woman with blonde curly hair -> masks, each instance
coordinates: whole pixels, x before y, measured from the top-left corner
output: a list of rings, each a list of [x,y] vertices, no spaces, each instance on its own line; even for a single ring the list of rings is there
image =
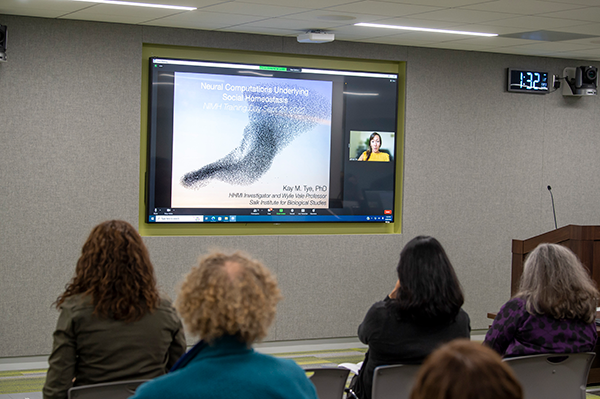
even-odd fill
[[[440,347],[429,356],[420,368],[411,392],[410,399],[523,399],[523,390],[514,373],[506,363],[502,362],[501,357],[493,350],[480,344],[464,339],[457,339]]]
[[[575,254],[566,247],[555,244],[540,244],[527,257],[517,294],[503,305],[488,331],[484,342],[503,356],[510,357],[543,353],[572,353],[593,351],[597,338],[595,320],[598,301],[598,291],[588,273]]]
[[[277,358],[256,352],[251,348],[251,344],[264,338],[275,315],[276,305],[281,298],[275,279],[263,265],[238,253],[229,256],[221,253],[214,253],[200,260],[199,265],[190,271],[183,282],[176,302],[176,306],[190,332],[200,337],[201,341],[185,355],[180,360],[168,374],[140,386],[132,399],[156,399],[170,397],[188,399],[201,398],[222,399],[228,398],[271,399],[284,398],[317,399],[315,389],[301,368],[293,360]]]
[[[148,252],[139,234],[129,223],[117,220],[102,222],[92,230],[82,249],[82,253],[77,263],[75,274],[55,303],[61,311],[54,334],[54,342],[43,392],[44,399],[66,399],[69,387],[124,380],[149,379],[166,373],[185,351],[186,345],[182,324],[170,302],[160,298]]]

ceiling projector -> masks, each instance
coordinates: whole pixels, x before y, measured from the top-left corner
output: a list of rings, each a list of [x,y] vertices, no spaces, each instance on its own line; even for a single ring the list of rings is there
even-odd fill
[[[329,34],[324,31],[309,31],[309,32],[297,35],[297,41],[301,43],[325,43],[334,41],[335,35],[333,34]]]

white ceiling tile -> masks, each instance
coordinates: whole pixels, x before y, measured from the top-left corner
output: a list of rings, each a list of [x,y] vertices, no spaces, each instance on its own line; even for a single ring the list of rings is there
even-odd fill
[[[374,34],[368,34],[364,32],[361,32],[349,30],[337,30],[336,29],[329,31],[336,35],[336,40],[353,41],[358,41],[373,40],[373,42],[378,42],[377,40],[381,39],[385,36]],[[379,42],[383,44],[383,41]]]
[[[438,48],[452,49],[456,50],[477,51],[483,51],[491,49],[484,45],[476,43],[468,42],[457,41],[455,42],[448,42],[436,43],[435,47]]]
[[[555,31],[581,34],[596,35],[600,36],[600,23],[589,23],[587,24],[578,24],[573,26],[560,28],[554,28]]]
[[[552,12],[543,14],[544,17],[552,18],[569,19],[578,21],[595,22],[600,21],[600,7],[588,7],[575,10],[562,11],[556,12]]]
[[[596,38],[587,38],[568,42],[536,43],[532,46],[522,39],[502,38],[474,38],[456,39],[452,36],[412,32],[404,32],[353,26],[359,22],[372,22],[385,24],[494,33],[506,35],[539,30],[600,36],[600,0],[305,0],[301,2],[289,0],[129,0],[199,7],[196,11],[188,12],[76,2],[71,0],[0,0],[0,14],[55,18],[63,18],[196,29],[215,30],[285,36],[292,36],[309,29],[322,29],[335,33],[336,39],[364,42],[481,51],[489,51],[488,44],[494,52],[541,56],[597,59],[600,43],[595,43]]]
[[[522,45],[530,44],[532,42],[530,40],[509,38],[495,37],[478,37],[476,38],[470,38],[454,41],[449,41],[444,43],[448,46],[450,46],[453,44],[459,44],[458,42],[469,44],[477,45],[486,48],[490,49],[502,47]]]
[[[551,57],[553,56],[553,53],[546,50],[534,49],[530,49],[520,46],[509,46],[505,47],[500,47],[492,49],[494,52],[511,54],[522,55],[542,56]]]
[[[126,0],[128,1],[149,2],[147,3],[164,4],[182,6],[196,7],[200,9],[211,5],[228,2],[236,0]]]
[[[414,16],[423,19],[443,21],[448,21],[464,23],[480,23],[499,20],[514,17],[516,14],[493,12],[480,11],[474,10],[458,9],[448,9],[437,11],[422,13]]]
[[[156,19],[154,18],[135,18],[130,15],[111,15],[93,14],[82,12],[76,12],[78,13],[68,14],[58,19],[76,20],[91,21],[96,21],[112,23],[137,24],[142,24],[147,21]]]
[[[322,22],[320,25],[316,25],[311,22],[308,22],[303,20],[299,20],[283,18],[273,18],[269,19],[264,19],[259,21],[249,22],[243,26],[248,27],[256,26],[269,28],[274,29],[286,29],[295,30],[298,32],[303,32],[312,29],[328,29],[328,25]]]
[[[222,3],[204,8],[203,10],[214,12],[234,14],[242,14],[254,16],[275,17],[285,16],[285,15],[309,11],[309,9],[301,8],[258,4],[236,1],[238,2],[232,2]]]
[[[408,17],[402,17],[398,18],[386,18],[375,21],[379,24],[400,26],[419,27],[423,28],[442,29],[454,29],[454,27],[462,24],[455,22],[427,20],[418,18]],[[384,28],[377,28],[357,26],[357,29],[368,29],[387,30]]]
[[[598,6],[598,0],[539,0],[545,3],[558,3],[570,5],[594,6]]]
[[[234,25],[243,24],[256,21],[261,19],[260,17],[207,12],[206,11],[196,10],[197,11],[167,17],[152,21],[151,25],[185,27],[195,29],[204,29],[204,25],[211,29],[229,27]]]
[[[71,19],[81,19],[92,20],[96,15],[102,21],[124,22],[137,23],[151,19],[160,18],[183,13],[193,13],[197,11],[184,11],[168,9],[151,8],[132,6],[126,6],[102,4],[96,4],[90,7],[70,13],[64,17]]]
[[[583,51],[579,50],[572,51],[566,51],[560,53],[561,57],[573,59],[589,60],[594,61],[600,61],[600,50],[587,50]]]
[[[432,44],[437,44],[437,41],[433,40],[417,35],[402,35],[400,36],[393,36],[376,38],[366,39],[360,41],[365,42],[383,44],[399,45],[404,46],[426,46]]]
[[[484,24],[460,24],[452,27],[452,29],[457,30],[478,32],[489,33],[494,33],[500,35],[510,34],[523,32],[523,29],[518,27],[502,26],[492,26]]]
[[[498,0],[475,4],[463,7],[465,9],[495,12],[514,13],[518,14],[535,15],[543,13],[568,10],[580,9],[586,6],[561,3],[553,3],[534,0],[529,0],[525,1],[521,0]]]
[[[85,3],[69,1],[59,1],[51,2],[48,0],[31,0],[27,1],[11,0],[2,0],[0,3],[0,14],[35,16],[55,18],[65,14],[92,6],[92,3]]]
[[[301,6],[302,8],[319,9],[345,4],[352,3],[358,0],[303,0],[302,2],[287,0],[246,0],[251,3],[271,5],[280,5],[297,6]]]
[[[29,10],[25,13],[22,9],[14,8],[7,8],[3,9],[0,5],[0,14],[22,16],[34,17],[47,18],[55,18],[68,13],[62,12],[58,12],[52,9],[35,9]]]
[[[589,49],[589,46],[586,46],[574,44],[565,44],[565,42],[550,42],[530,41],[530,43],[528,44],[519,45],[518,47],[522,49],[532,50],[536,50],[554,52],[567,51],[580,50],[584,50]]]
[[[524,31],[545,30],[554,30],[557,28],[573,26],[580,24],[579,22],[571,20],[566,20],[533,16],[523,16],[519,17],[509,18],[497,21],[488,22],[487,24],[491,26],[502,26],[520,28]]]
[[[204,22],[201,24],[195,21],[185,20],[172,19],[167,21],[162,19],[157,20],[149,21],[139,24],[149,26],[170,27],[188,29],[200,29],[199,26],[201,25],[203,30],[210,31],[227,26],[222,23],[216,21],[212,21]]]
[[[600,49],[600,37],[596,38],[591,38],[572,40],[561,42],[563,44],[567,47],[575,49],[576,46],[579,51],[583,48],[590,49]]]
[[[333,15],[339,15],[339,13],[335,13],[329,10],[315,10],[311,11],[305,12],[284,16],[288,19],[293,19],[309,21],[313,21],[332,22],[329,18]],[[352,23],[365,22],[372,22],[381,20],[383,17],[380,15],[371,15],[355,13],[344,13],[344,16],[349,17],[353,17],[354,19],[349,21]]]
[[[381,1],[373,1],[367,0],[333,7],[328,7],[327,10],[339,13],[367,14],[374,15],[379,15],[391,17],[397,17],[443,9],[439,7],[421,6],[393,3]]]
[[[280,36],[295,36],[299,33],[294,30],[282,29],[262,27],[259,27],[242,24],[231,27],[229,27],[218,29],[220,31],[225,31],[243,33],[260,34]]]
[[[379,0],[393,3],[410,4],[414,5],[431,6],[438,7],[451,8],[467,6],[477,4],[488,1],[498,1],[496,0]]]

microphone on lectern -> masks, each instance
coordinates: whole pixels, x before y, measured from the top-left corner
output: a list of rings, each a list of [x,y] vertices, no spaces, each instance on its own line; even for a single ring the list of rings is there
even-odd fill
[[[557,223],[556,218],[555,207],[553,195],[551,190],[551,186],[549,185],[548,184],[547,188],[550,193],[552,202],[553,213],[554,219],[555,229],[557,229]]]

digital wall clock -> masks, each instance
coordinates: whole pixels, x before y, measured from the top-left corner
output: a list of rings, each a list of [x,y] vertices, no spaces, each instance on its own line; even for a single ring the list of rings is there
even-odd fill
[[[549,92],[549,73],[544,71],[539,71],[518,69],[508,68],[508,80],[507,90],[511,92],[533,93],[538,94],[545,94]]]

